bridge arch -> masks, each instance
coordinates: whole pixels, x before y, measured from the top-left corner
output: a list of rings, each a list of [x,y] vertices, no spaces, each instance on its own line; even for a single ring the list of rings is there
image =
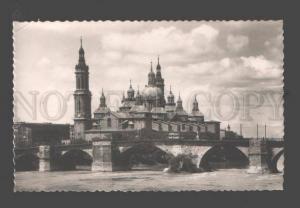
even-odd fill
[[[171,153],[165,151],[157,146],[151,143],[144,143],[140,144],[136,144],[131,146],[123,147],[119,147],[118,150],[118,154],[116,154],[115,158],[114,158],[117,165],[118,166],[123,168],[121,169],[163,169],[163,168],[168,166],[168,160],[174,156],[170,154]]]
[[[275,173],[283,172],[284,170],[284,149],[283,149],[278,152],[278,153],[274,155],[271,161],[271,171]]]
[[[224,168],[246,168],[249,164],[249,160],[247,152],[244,151],[239,148],[232,145],[216,145],[212,147],[207,151],[206,152],[201,159],[199,167],[200,166],[201,167],[210,169],[211,168],[215,169]]]
[[[31,153],[27,153],[23,154],[20,155],[16,156],[15,156],[14,160],[15,166],[15,170],[18,171],[34,171],[39,169],[39,156],[38,158],[37,154]]]
[[[196,167],[199,167],[200,163],[201,160],[203,156],[211,147],[209,146],[199,146],[181,145],[164,145],[161,144],[157,145],[159,148],[168,153],[173,157],[176,157],[180,155],[185,155],[189,156],[192,161],[192,163],[196,165]]]
[[[90,169],[92,164],[93,159],[90,153],[84,150],[80,149],[72,149],[67,151],[66,151],[59,157],[58,161],[59,169],[66,170],[86,169]]]
[[[71,151],[77,150],[82,151],[90,155],[90,157],[93,157],[92,148],[86,149],[77,148],[73,148],[70,150],[65,150],[61,152],[61,156],[62,156]]]

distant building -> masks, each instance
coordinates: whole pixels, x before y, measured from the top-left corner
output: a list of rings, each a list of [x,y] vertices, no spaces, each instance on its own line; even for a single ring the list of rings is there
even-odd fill
[[[70,125],[68,124],[63,124],[41,123],[33,123],[21,122],[17,122],[13,124],[14,136],[14,143],[17,147],[26,146],[31,146],[45,144],[57,144],[61,143],[62,140],[68,140],[70,137]]]
[[[231,128],[229,124],[228,125],[226,129],[222,129],[220,132],[220,139],[223,140],[228,140],[239,139],[243,139],[243,136],[242,136],[231,130]]]
[[[122,105],[117,111],[111,111],[107,105],[103,89],[100,99],[99,107],[95,110],[93,119],[91,115],[91,94],[89,88],[89,68],[86,64],[84,53],[81,40],[79,52],[79,61],[75,68],[76,82],[76,89],[74,93],[75,104],[74,127],[74,140],[90,140],[100,134],[109,131],[113,132],[117,131],[122,132],[136,131],[146,129],[156,132],[161,135],[173,135],[172,138],[177,138],[174,134],[179,134],[178,138],[216,139],[220,139],[220,122],[216,121],[205,121],[204,116],[199,109],[198,103],[196,97],[194,98],[192,112],[188,114],[184,109],[182,103],[183,102],[179,94],[176,104],[175,97],[170,86],[169,94],[165,100],[165,84],[162,75],[162,68],[158,59],[155,73],[153,70],[152,61],[148,75],[148,83],[142,91],[138,89],[137,92],[134,90],[130,81],[126,96],[123,94]]]

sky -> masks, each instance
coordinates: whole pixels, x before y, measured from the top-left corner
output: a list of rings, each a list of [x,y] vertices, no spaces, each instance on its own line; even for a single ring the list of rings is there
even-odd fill
[[[183,105],[187,112],[191,111],[192,103],[196,95],[200,110],[205,116],[205,120],[216,120],[221,122],[221,127],[225,128],[229,125],[233,131],[239,132],[242,124],[242,135],[255,137],[257,133],[255,126],[259,125],[259,136],[264,136],[264,125],[267,125],[267,137],[283,137],[283,103],[282,99],[283,87],[283,21],[277,21],[132,21],[107,21],[85,22],[14,22],[13,26],[14,48],[14,121],[66,123],[73,123],[74,106],[73,93],[75,86],[75,66],[78,61],[78,52],[80,45],[80,37],[82,36],[86,61],[89,66],[90,78],[90,89],[92,93],[92,112],[99,106],[99,99],[102,87],[107,97],[109,107],[114,110],[119,106],[122,93],[128,89],[130,79],[134,88],[142,91],[146,84],[151,60],[155,69],[159,55],[167,96],[170,84],[177,101],[179,92],[183,101]]]

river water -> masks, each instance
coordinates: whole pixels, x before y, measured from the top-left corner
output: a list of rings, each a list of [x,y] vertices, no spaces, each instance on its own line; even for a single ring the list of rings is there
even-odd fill
[[[155,171],[145,170],[141,171],[107,172],[75,171],[38,172],[37,171],[21,172],[15,172],[15,191],[94,191],[98,190],[111,191],[169,191],[194,190],[198,191],[205,190],[211,190],[215,191],[220,190],[234,190],[238,191],[249,190],[283,190],[283,173],[273,174],[248,174],[245,169],[222,169],[214,172],[196,173],[191,174],[187,173],[173,174],[160,171]]]

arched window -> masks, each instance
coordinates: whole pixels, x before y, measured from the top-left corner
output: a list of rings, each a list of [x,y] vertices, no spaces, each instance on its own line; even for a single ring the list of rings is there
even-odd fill
[[[180,125],[177,125],[177,131],[180,132],[181,130]]]
[[[87,76],[86,74],[83,78],[83,88],[86,89],[87,89]]]
[[[84,90],[85,86],[85,76],[83,76],[82,79],[82,87]]]
[[[80,78],[80,89],[84,88],[83,87],[83,80],[81,76]]]
[[[182,130],[185,130],[185,124],[182,124]]]
[[[81,89],[81,79],[82,78],[78,77],[78,89]]]
[[[75,114],[77,114],[78,110],[78,100],[75,100]]]
[[[88,90],[89,86],[89,75],[87,75],[86,78],[86,87]]]
[[[81,110],[81,104],[79,99],[78,101],[78,112],[82,111]]]
[[[111,128],[111,118],[108,118],[107,121],[107,127],[110,128]]]
[[[79,89],[80,88],[79,83],[79,77],[76,77],[76,88]]]

